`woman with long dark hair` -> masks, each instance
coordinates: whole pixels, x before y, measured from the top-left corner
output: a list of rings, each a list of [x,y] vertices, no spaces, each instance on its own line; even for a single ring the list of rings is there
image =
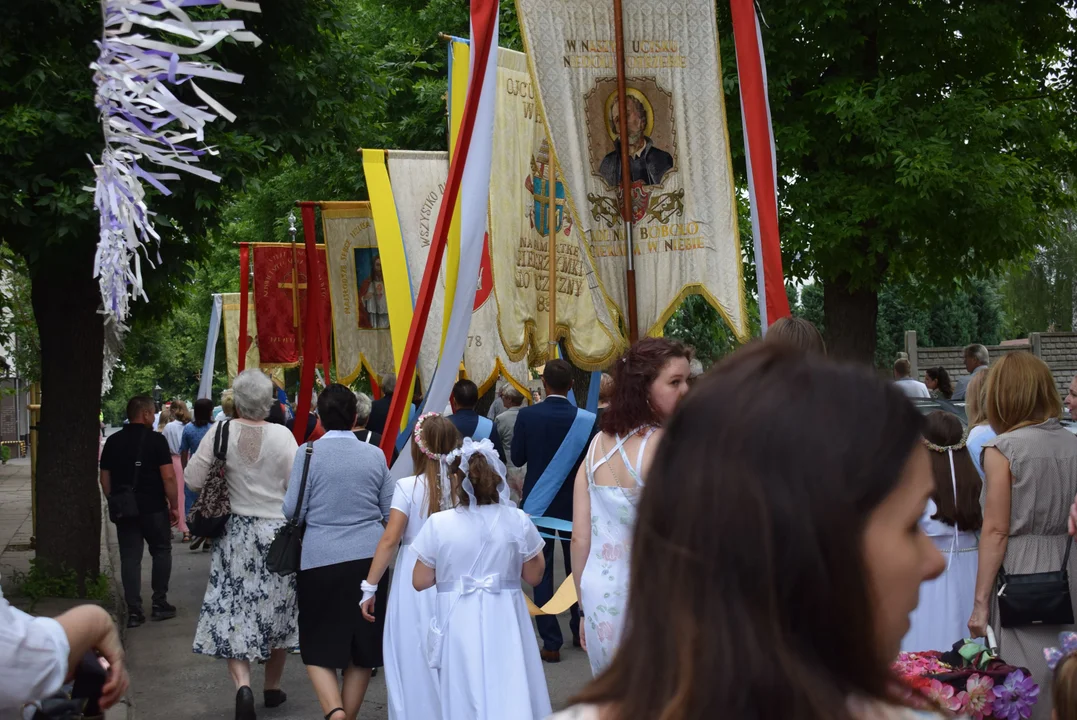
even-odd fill
[[[613,367],[613,398],[600,418],[600,432],[595,436],[576,475],[573,502],[572,565],[583,618],[580,632],[594,674],[600,672],[610,661],[619,644],[628,592],[629,563],[635,506],[664,423],[689,389],[691,351],[679,342],[661,338],[647,338],[633,345]]]
[[[938,367],[930,368],[925,371],[925,384],[932,396],[933,397],[948,400],[952,398],[954,391],[951,379],[947,370],[943,367]]]
[[[910,617],[911,628],[902,641],[902,651],[950,650],[954,643],[965,637],[967,620],[972,610],[978,563],[978,532],[983,524],[980,498],[982,483],[967,449],[964,430],[959,419],[955,415],[942,411],[936,411],[927,415],[923,434],[924,444],[929,450],[935,489],[920,521],[920,527],[932,540],[946,560],[946,570],[941,576],[921,585],[919,604]]]
[[[917,602],[919,584],[943,572],[944,559],[917,524],[934,487],[927,449],[919,442],[923,419],[899,389],[860,369],[843,367],[779,343],[759,343],[728,358],[695,387],[666,425],[642,495],[633,539],[629,601],[623,641],[610,666],[578,697],[579,705],[556,717],[598,720],[721,718],[741,720],[855,720],[914,717],[903,708],[890,668]]]

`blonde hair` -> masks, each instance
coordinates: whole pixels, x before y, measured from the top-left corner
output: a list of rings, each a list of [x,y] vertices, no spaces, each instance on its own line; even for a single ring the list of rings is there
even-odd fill
[[[423,442],[427,450],[436,455],[446,455],[462,445],[462,437],[452,421],[443,416],[432,416],[422,421],[421,430]],[[411,443],[413,464],[416,475],[423,475],[427,486],[428,516],[439,512],[442,508],[442,490],[440,482],[440,464],[438,459],[431,458],[424,453],[416,441]]]
[[[166,425],[170,422],[171,418],[171,411],[167,408],[162,408],[159,415],[158,423],[156,428],[158,432],[162,431]]]
[[[1055,720],[1077,720],[1077,655],[1071,654],[1061,660],[1055,669],[1052,682],[1052,700]]]
[[[191,415],[187,406],[182,400],[173,400],[170,406],[171,420],[178,420],[185,424],[191,422]]]
[[[973,375],[966,388],[966,411],[968,422],[970,428],[988,424],[986,409],[986,377],[988,373],[981,372]]]
[[[1014,352],[1000,358],[990,370],[986,382],[987,414],[991,427],[1000,434],[1024,427],[1040,424],[1052,418],[1060,418],[1062,414],[1062,403],[1051,371],[1043,361],[1028,352]]]
[[[222,411],[227,417],[231,418],[235,416],[234,394],[232,390],[229,389],[222,392],[221,399],[221,405]]]

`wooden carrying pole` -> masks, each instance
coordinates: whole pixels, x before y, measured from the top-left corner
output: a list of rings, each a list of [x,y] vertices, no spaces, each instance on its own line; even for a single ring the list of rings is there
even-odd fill
[[[549,279],[548,298],[548,338],[547,359],[554,359],[554,350],[557,344],[556,333],[556,277],[557,273],[556,264],[556,238],[557,234],[556,221],[556,185],[557,179],[556,158],[552,143],[548,143],[548,165],[549,169],[547,222],[548,242]]]
[[[616,63],[618,98],[618,127],[621,162],[622,213],[626,252],[626,284],[627,308],[630,342],[635,343],[638,339],[638,331],[636,301],[636,284],[634,262],[632,187],[628,133],[626,67],[622,0],[614,0],[614,15],[616,50]]]

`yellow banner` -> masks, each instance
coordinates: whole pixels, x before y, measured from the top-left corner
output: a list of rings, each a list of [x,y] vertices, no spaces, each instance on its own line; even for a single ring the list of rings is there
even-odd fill
[[[452,41],[450,45],[449,112],[449,154],[450,160],[455,151],[459,129],[462,123],[469,76],[470,48],[467,43]],[[446,271],[442,336],[442,343],[447,332],[454,302],[460,257],[460,200],[458,196],[451,220],[444,266]]]
[[[390,330],[395,371],[399,373],[413,315],[413,298],[407,260],[398,217],[386,164],[386,153],[382,150],[363,150],[363,165],[375,227],[380,257],[385,277],[385,292],[388,305]],[[406,412],[401,420],[401,430],[406,428],[408,418]],[[410,402],[413,385],[403,389],[408,393]]]

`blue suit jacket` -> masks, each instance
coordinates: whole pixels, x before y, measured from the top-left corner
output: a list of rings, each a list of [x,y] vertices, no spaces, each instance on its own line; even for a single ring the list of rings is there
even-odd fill
[[[538,479],[551,461],[567,435],[576,416],[577,410],[566,398],[550,397],[537,405],[522,408],[518,414],[511,446],[511,455],[513,466],[527,465],[522,498],[525,500]],[[573,480],[587,451],[586,445],[583,451],[573,464],[570,474],[562,480],[562,485],[546,512],[547,516],[568,520],[572,519],[573,491]],[[587,446],[597,432],[597,427],[592,427]]]
[[[448,418],[460,432],[463,437],[470,437],[474,440],[490,439],[500,459],[504,462],[506,461],[505,451],[502,445],[500,434],[496,431],[496,427],[492,429],[491,434],[489,438],[475,438],[474,436],[478,423],[479,415],[473,410],[461,409],[448,416]]]

